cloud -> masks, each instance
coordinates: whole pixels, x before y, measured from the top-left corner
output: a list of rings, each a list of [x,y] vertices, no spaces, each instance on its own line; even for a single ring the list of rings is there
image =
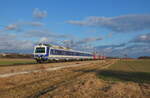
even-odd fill
[[[57,45],[58,43],[59,42],[55,39],[52,39],[48,37],[40,37],[39,36],[38,41],[27,40],[17,39],[21,37],[22,38],[21,36],[8,34],[0,34],[0,40],[1,38],[0,43],[0,52],[10,52],[19,53],[17,52],[24,53],[31,53],[33,52],[33,48],[35,44],[44,43],[50,44],[54,44]]]
[[[110,38],[113,36],[113,32],[109,32],[111,33],[108,33],[107,37]]]
[[[128,55],[130,57],[146,56],[150,56],[150,44],[146,44],[134,43],[121,43],[123,44],[113,45],[103,45],[94,47],[98,53],[103,54],[105,54],[107,56],[113,56],[120,57],[124,57],[124,55]]]
[[[44,11],[37,9],[39,8],[37,8],[33,10],[33,17],[37,18],[38,19],[42,19],[46,17],[47,15],[47,11],[43,10]]]
[[[121,43],[123,44],[119,44],[105,45],[96,46],[92,49],[96,49],[94,50],[101,55],[105,54],[107,56],[119,56],[122,54],[120,52],[116,53],[116,51],[120,50],[126,47],[126,43]]]
[[[90,44],[93,42],[99,41],[103,39],[99,37],[91,37],[89,38],[85,38],[77,41],[73,40],[65,40],[62,42],[63,46],[75,49],[80,50],[81,50],[81,49],[86,51],[92,49],[92,46]]]
[[[50,41],[49,40],[47,37],[44,37],[40,38],[39,42],[41,43],[46,42]]]
[[[91,38],[86,38],[78,41],[75,43],[79,45],[80,44],[91,43],[89,42],[99,41],[103,39],[99,37],[89,37]]]
[[[149,13],[148,15],[136,14],[138,15],[126,15],[122,16],[110,17],[98,17],[94,16],[88,17],[83,20],[79,21],[73,20],[67,21],[67,23],[81,26],[87,26],[105,28],[110,30],[114,32],[130,32],[139,31],[146,30],[150,30],[150,17]]]
[[[121,43],[123,44],[113,45],[105,45],[94,47],[97,49],[105,49],[114,48],[112,49],[116,48],[119,48],[127,46],[126,45],[126,43]]]
[[[37,38],[42,37],[56,38],[63,38],[61,39],[66,38],[70,37],[67,35],[59,35],[54,33],[47,30],[30,30],[25,32],[25,36],[30,37],[39,37]]]
[[[4,27],[0,32],[11,31],[19,31],[23,30],[26,26],[39,27],[43,26],[44,24],[42,22],[34,21],[30,21],[28,22],[17,22],[13,24],[8,24],[10,25],[4,26]]]
[[[4,29],[0,31],[0,32],[11,31],[19,31],[23,29],[23,27],[30,26],[40,27],[44,25],[45,24],[39,21],[16,21],[16,22],[12,24],[8,24],[7,26],[4,26]],[[47,12],[45,11],[40,11],[40,10],[36,8],[37,9],[34,9],[33,13],[34,17],[39,18],[43,18],[47,16]]]
[[[50,39],[47,37],[41,37],[37,43],[41,43],[50,44],[51,42],[51,44],[55,42],[55,40]]]
[[[44,24],[44,23],[36,21],[30,21],[32,22],[27,22],[21,23],[25,25],[38,26],[43,26]]]
[[[7,30],[14,30],[18,29],[18,24],[10,24],[4,28]]]
[[[118,54],[126,54],[131,57],[145,56],[149,56],[150,54],[150,45],[142,44],[133,44],[135,45],[131,45],[119,50],[120,53]],[[117,50],[116,49],[116,51],[117,51]]]
[[[96,51],[102,54],[104,53],[105,55],[110,56],[115,56],[122,57],[126,54],[130,57],[146,56],[150,56],[150,33],[146,33],[148,34],[142,34],[137,36],[129,41],[125,43],[113,45],[104,45],[93,47],[97,50]]]
[[[17,50],[15,51],[20,50],[31,50],[33,46],[33,42],[25,40],[21,40],[17,39],[16,35],[12,35],[8,34],[10,35],[6,34],[2,34],[4,35],[0,35],[0,40],[1,38],[0,43],[0,50],[6,51],[10,51],[14,50],[12,51]]]
[[[150,33],[146,33],[148,34],[143,34],[138,36],[129,42],[140,43],[150,43]]]

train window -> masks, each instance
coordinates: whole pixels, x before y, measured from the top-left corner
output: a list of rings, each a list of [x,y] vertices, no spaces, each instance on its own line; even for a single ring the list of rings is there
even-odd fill
[[[56,50],[56,55],[62,55],[62,51],[60,50]]]
[[[59,54],[57,55],[63,55],[63,51],[61,50],[59,50]]]
[[[74,52],[74,55],[77,56],[77,52]]]
[[[68,51],[68,55],[71,55],[71,53],[72,52]]]
[[[60,50],[51,49],[51,54],[54,55],[65,55],[66,53],[66,51]]]
[[[35,51],[35,53],[45,53],[45,47],[37,47]]]
[[[57,51],[56,54],[59,55],[61,54],[61,51],[57,50],[55,51]]]
[[[65,51],[65,55],[68,55],[68,53],[69,52]]]
[[[80,56],[80,53],[78,53],[78,56]]]
[[[65,51],[62,52],[64,53],[62,54],[67,55],[67,52]]]
[[[79,54],[80,53],[76,52],[76,56],[79,56]]]
[[[53,49],[52,48],[50,53],[53,55],[55,54],[55,50]]]
[[[73,55],[76,56],[76,54],[77,53],[73,52]]]
[[[75,52],[69,51],[59,50],[51,49],[51,52],[49,52],[53,55],[63,55],[76,56],[91,56],[93,55],[85,53]]]
[[[82,53],[80,53],[80,56],[82,56]]]
[[[61,55],[63,55],[63,51],[59,51],[61,52]]]
[[[58,50],[52,49],[51,50],[51,54],[54,55],[58,55]]]
[[[66,51],[66,55],[69,55],[69,53],[70,52]]]
[[[86,56],[86,54],[84,53],[81,55]]]
[[[70,52],[71,55],[73,55],[73,52]]]
[[[71,55],[71,52],[69,50],[68,55]]]

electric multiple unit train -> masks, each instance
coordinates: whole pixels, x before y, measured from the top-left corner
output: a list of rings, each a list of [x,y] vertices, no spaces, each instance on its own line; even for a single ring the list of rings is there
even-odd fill
[[[94,59],[98,59],[98,56],[94,55],[90,53],[85,52],[77,51],[63,47],[51,45],[45,44],[38,44],[40,45],[36,45],[34,48],[34,60],[35,58],[37,62],[40,63],[44,62],[45,61],[52,61],[67,60],[87,60]]]

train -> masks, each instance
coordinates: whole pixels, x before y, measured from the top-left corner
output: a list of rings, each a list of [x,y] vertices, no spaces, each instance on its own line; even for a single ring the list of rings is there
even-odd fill
[[[62,61],[77,60],[92,60],[101,59],[102,56],[94,55],[96,54],[86,52],[78,51],[68,48],[59,46],[57,46],[49,44],[39,44],[35,46],[34,49],[34,54],[33,52],[34,58],[37,62],[37,63],[41,63],[47,61]]]

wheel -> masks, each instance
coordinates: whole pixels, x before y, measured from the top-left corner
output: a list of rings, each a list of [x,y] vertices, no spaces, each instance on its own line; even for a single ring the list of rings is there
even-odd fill
[[[41,63],[41,60],[37,60],[36,59],[37,63]]]

